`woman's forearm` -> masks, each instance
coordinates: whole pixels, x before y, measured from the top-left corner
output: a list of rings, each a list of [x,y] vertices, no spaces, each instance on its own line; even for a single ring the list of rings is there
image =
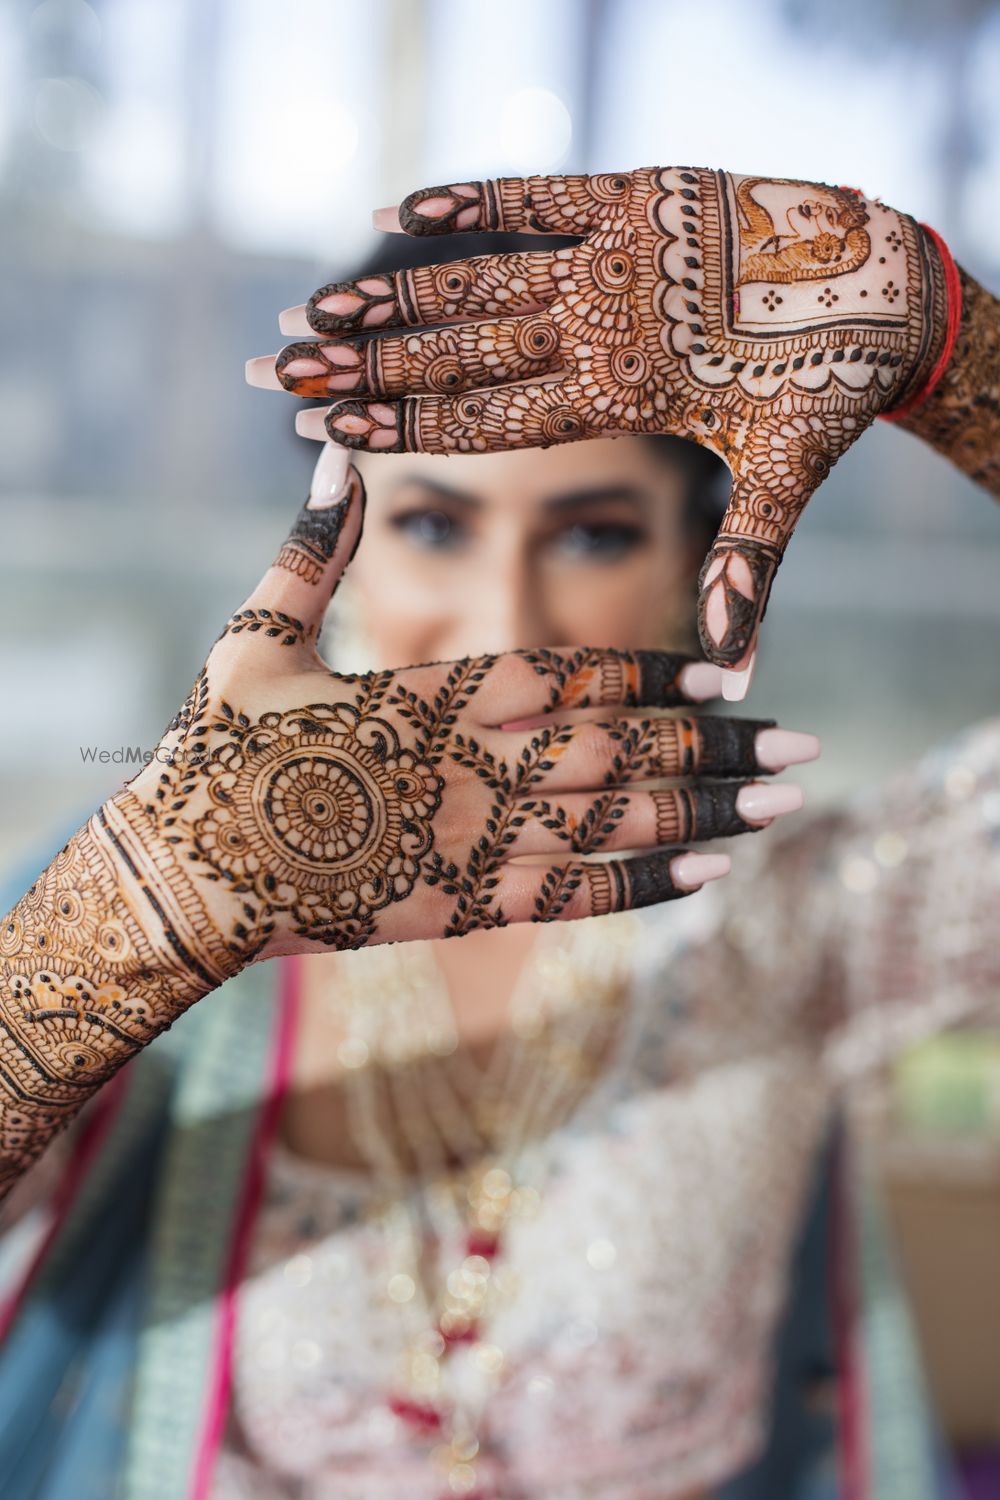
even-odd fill
[[[171,849],[147,836],[148,815],[139,797],[126,787],[95,813],[51,862],[0,925],[0,1197],[105,1081],[194,1002],[242,966],[222,940],[220,926]]]
[[[961,321],[952,357],[929,398],[898,424],[921,437],[975,480],[1000,498],[1000,302],[959,267],[962,301]]]

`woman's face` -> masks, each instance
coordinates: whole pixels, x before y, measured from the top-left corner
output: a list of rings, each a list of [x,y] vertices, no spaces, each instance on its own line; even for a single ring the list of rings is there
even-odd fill
[[[635,649],[684,644],[684,627],[690,615],[697,557],[683,524],[681,479],[643,440],[627,437],[482,456],[385,455],[361,461],[369,498],[363,540],[350,572],[375,668],[530,647],[595,645]]]

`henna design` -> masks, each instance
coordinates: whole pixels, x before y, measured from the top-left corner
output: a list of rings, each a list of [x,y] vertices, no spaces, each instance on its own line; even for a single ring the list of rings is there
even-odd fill
[[[765,613],[771,585],[781,556],[777,548],[760,541],[740,543],[727,537],[726,542],[717,544],[706,558],[699,578],[698,620],[700,637],[727,651],[736,662],[744,656],[750,644],[756,625]]]
[[[419,326],[460,317],[470,319],[521,315],[539,311],[553,299],[556,290],[551,274],[552,255],[547,251],[475,257],[465,262],[386,273],[353,281],[331,283],[317,290],[306,307],[310,325],[321,333],[337,334],[353,331]]]
[[[199,672],[192,687],[179,710],[170,720],[165,731],[165,735],[175,731],[185,734],[190,727],[203,719],[207,711],[208,697],[208,682],[206,669],[202,667]]]
[[[862,266],[870,255],[871,241],[863,226],[870,221],[860,195],[843,189],[819,187],[808,197],[790,207],[781,202],[782,221],[777,224],[762,200],[765,194],[777,187],[779,199],[784,185],[760,178],[739,178],[736,187],[740,247],[738,285],[760,281],[787,283],[845,274]],[[839,299],[827,291],[828,304]]]
[[[598,706],[616,703],[631,707],[641,704],[666,707],[678,705],[687,701],[680,684],[681,673],[689,663],[689,658],[663,651],[625,651],[606,648],[600,651],[580,648],[571,653],[558,653],[542,649],[528,649],[520,651],[519,656],[550,684],[549,705],[567,708]]]
[[[309,321],[320,331],[337,332],[360,314],[377,336],[366,348],[301,345],[280,358],[292,390],[330,395],[330,375],[351,396],[327,412],[328,436],[350,447],[383,451],[481,452],[629,432],[674,432],[709,446],[727,462],[734,476],[733,498],[706,570],[700,613],[703,645],[712,660],[732,665],[742,658],[761,618],[777,566],[804,505],[837,460],[879,413],[903,402],[925,379],[941,343],[942,267],[932,242],[910,218],[848,189],[690,168],[664,168],[621,174],[470,182],[413,193],[400,208],[401,225],[412,234],[501,229],[577,235],[582,243],[549,252],[540,282],[525,306],[524,274],[503,308],[503,257],[492,263],[489,308],[522,320],[540,340],[538,363],[516,347],[510,321],[488,324],[482,338],[468,325],[403,338],[386,333],[390,327],[440,321],[441,293],[429,297],[424,314],[391,277],[381,278],[385,322],[369,317],[377,279],[336,287],[340,319],[313,299]],[[484,314],[477,292],[489,257],[425,269],[425,288],[454,279],[452,315],[459,320]],[[316,364],[296,365],[294,351]]]
[[[731,837],[752,830],[736,809],[736,799],[742,784],[720,783],[668,791],[657,791],[652,794],[656,813],[656,840],[659,845],[682,844],[702,838]]]
[[[439,856],[433,856],[423,878],[430,885],[441,884],[443,892],[457,899],[444,931],[444,937],[459,936],[476,929],[506,925],[507,919],[496,899],[503,865],[511,853],[519,832],[531,814],[531,805],[521,805],[524,793],[540,783],[573,739],[573,729],[559,731],[545,730],[536,735],[513,767],[460,736],[455,737],[456,749],[448,753],[455,763],[473,771],[492,793],[483,835],[470,849],[462,873],[453,862],[444,868]]]
[[[540,318],[527,317],[498,323],[486,322],[410,335],[405,341],[392,342],[373,339],[324,344],[297,343],[282,351],[275,369],[286,389],[306,398],[348,393],[394,396],[411,391],[450,393],[513,380],[533,378],[559,369],[562,362],[559,335],[553,324]]]
[[[248,920],[259,927],[285,912],[295,933],[313,937],[321,927],[324,941],[338,947],[355,946],[372,935],[374,914],[388,903],[406,898],[416,880],[419,862],[431,844],[431,821],[440,801],[441,779],[400,743],[392,726],[386,720],[361,715],[350,705],[317,704],[287,713],[270,712],[253,722],[222,701],[219,718],[210,728],[227,740],[211,757],[199,787],[185,764],[167,770],[147,810],[161,834],[182,840],[196,869],[201,864],[237,894],[252,897],[252,908],[245,902],[236,937],[245,943],[249,935]],[[188,810],[196,790],[195,811]],[[202,812],[206,793],[210,807]]]
[[[567,904],[583,885],[587,886],[589,914],[596,916],[653,905],[686,894],[676,886],[671,873],[671,863],[679,851],[673,849],[597,864],[578,864],[561,871],[549,871],[532,919],[536,923],[557,920],[565,911]]]
[[[975,480],[1000,498],[1000,302],[959,267],[962,302],[962,315],[954,352],[941,379],[926,401],[900,420],[900,425],[924,439]]]
[[[317,944],[342,949],[418,936],[455,935],[508,921],[583,915],[674,896],[666,862],[639,856],[596,866],[579,862],[619,837],[631,805],[623,784],[660,775],[732,777],[752,768],[756,724],[704,719],[610,719],[607,725],[550,723],[515,740],[474,718],[476,697],[505,683],[502,705],[517,717],[595,701],[679,701],[683,659],[669,654],[595,651],[515,653],[350,677],[317,668],[317,701],[301,703],[301,664],[293,670],[294,702],[281,706],[281,677],[266,677],[274,708],[242,709],[235,690],[260,693],[259,651],[309,635],[304,622],[259,602],[237,612],[164,737],[159,757],[106,803],[65,847],[0,925],[0,1192],[21,1173],[101,1082],[196,1001],[259,956]],[[685,786],[655,806],[657,830],[708,837],[734,830],[736,788]],[[565,848],[577,858],[565,869],[529,872],[508,863],[528,825],[539,830],[545,850]],[[561,788],[584,793],[588,805],[575,824],[549,795]]]
[[[350,502],[350,496],[346,496],[343,500],[322,508],[310,508],[307,504],[302,507],[285,542],[279,552],[274,565],[294,573],[310,584],[318,584],[333,556]]]
[[[254,633],[260,632],[267,638],[279,639],[280,645],[287,646],[304,643],[310,635],[302,621],[277,610],[246,608],[234,614],[221,633],[219,639],[226,635],[238,634],[243,631]],[[177,721],[172,721],[171,727],[180,727],[180,715]]]
[[[595,726],[598,732],[607,736],[613,748],[610,766],[604,777],[605,786],[640,779],[692,776],[752,776],[760,771],[755,752],[756,735],[763,729],[774,727],[774,721],[706,717],[696,719],[676,718],[632,721],[622,720]]]
[[[628,891],[625,904],[633,908],[645,907],[682,894],[674,883],[671,874],[672,851],[655,851],[645,855],[637,856],[627,863]]]
[[[170,850],[151,851],[142,836],[143,820],[134,795],[123,790],[67,844],[1,924],[0,943],[0,1193],[7,1189],[106,1078],[186,1009],[194,995],[212,989],[235,970],[203,902],[178,869]]]

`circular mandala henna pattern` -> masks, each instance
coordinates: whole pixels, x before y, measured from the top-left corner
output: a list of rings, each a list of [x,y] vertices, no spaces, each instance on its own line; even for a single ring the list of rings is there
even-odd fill
[[[252,891],[272,909],[290,911],[304,927],[351,920],[365,923],[376,911],[409,895],[418,876],[420,858],[431,848],[431,820],[440,800],[441,779],[411,751],[400,747],[395,731],[384,720],[364,718],[350,706],[316,706],[308,713],[266,714],[235,742],[223,746],[209,770],[208,795],[214,806],[195,821],[193,831],[197,855],[237,890]]]

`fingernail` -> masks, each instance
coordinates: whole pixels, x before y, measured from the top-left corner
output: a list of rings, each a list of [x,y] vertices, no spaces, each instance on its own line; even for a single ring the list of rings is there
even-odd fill
[[[314,469],[308,501],[308,509],[320,509],[330,506],[343,497],[346,490],[350,463],[349,451],[333,442],[326,442]]]
[[[297,434],[306,438],[313,440],[325,441],[327,437],[325,422],[325,409],[311,408],[297,412],[295,419],[295,429]]]
[[[737,669],[725,669],[722,674],[722,682],[721,686],[722,696],[725,701],[736,702],[742,701],[746,696],[752,681],[755,668],[757,653],[754,649],[745,667]]]
[[[297,336],[308,335],[312,332],[306,315],[307,311],[307,304],[301,304],[279,312],[278,321],[279,331],[283,334]]]
[[[373,211],[372,216],[372,226],[376,231],[401,233],[402,229],[399,219],[398,204],[388,207],[380,208]]]
[[[790,765],[811,761],[820,757],[821,745],[818,737],[812,734],[792,731],[776,728],[761,730],[755,740],[755,754],[758,764],[765,769],[779,771]]]
[[[736,810],[743,819],[752,823],[764,823],[778,816],[800,810],[804,803],[804,793],[800,786],[793,784],[776,784],[752,783],[741,788],[736,797]]]
[[[709,662],[694,662],[687,665],[680,674],[679,685],[685,696],[692,701],[700,702],[719,697],[723,689],[725,674],[721,668]]]
[[[245,365],[245,379],[248,384],[261,389],[282,390],[283,386],[276,373],[275,366],[276,356],[266,356],[249,359]]]
[[[692,891],[700,888],[703,884],[727,875],[731,868],[731,861],[728,855],[688,852],[674,858],[670,865],[671,878],[678,889]]]

